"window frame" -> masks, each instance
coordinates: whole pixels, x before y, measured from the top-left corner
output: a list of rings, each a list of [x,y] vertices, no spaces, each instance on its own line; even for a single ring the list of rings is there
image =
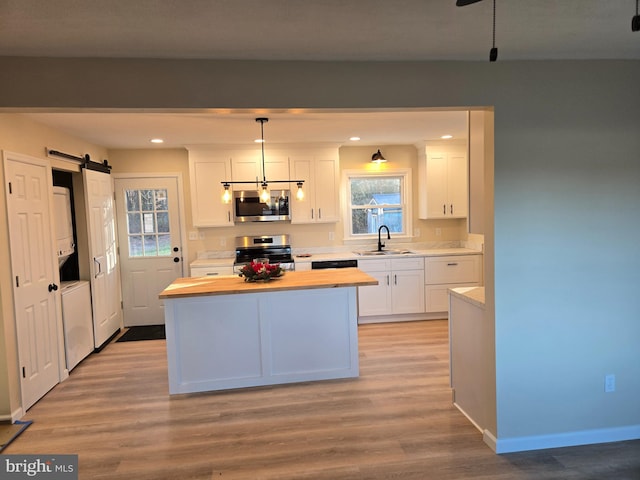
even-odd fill
[[[403,233],[392,233],[392,238],[402,238],[406,239],[412,237],[412,198],[411,186],[412,184],[411,169],[399,169],[379,171],[367,171],[351,169],[342,171],[343,224],[344,230],[343,238],[346,243],[355,243],[373,239],[377,239],[377,233],[365,234],[353,234],[352,229],[351,181],[354,178],[377,178],[400,177],[401,181],[400,184],[401,193],[400,207],[402,210],[402,217]]]

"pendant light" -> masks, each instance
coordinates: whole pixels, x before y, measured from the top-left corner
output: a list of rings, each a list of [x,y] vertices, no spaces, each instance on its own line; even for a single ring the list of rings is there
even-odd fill
[[[640,21],[639,4],[639,0],[636,0],[636,9],[635,16],[632,17],[632,20],[631,24],[632,32],[635,32],[640,31]]]
[[[496,19],[496,0],[493,0],[493,18],[492,43],[492,47],[490,51],[490,62],[494,62],[497,60],[498,54],[498,50],[495,44]]]
[[[490,62],[496,62],[498,55],[498,50],[495,44],[496,17],[496,0],[493,0],[493,23],[492,40],[493,38],[492,46],[489,57]],[[482,0],[456,0],[456,6],[461,7],[471,5],[477,3]]]
[[[260,196],[261,202],[270,205],[271,197],[269,190],[269,183],[296,183],[298,190],[295,197],[301,201],[304,197],[303,185],[305,180],[267,180],[265,167],[264,132],[264,124],[270,120],[265,117],[259,117],[255,119],[261,126],[261,137],[260,141],[261,145],[261,160],[263,176],[262,180],[260,183]],[[223,203],[231,203],[231,198],[230,187],[232,184],[249,183],[256,183],[256,188],[258,185],[258,181],[257,180],[241,181],[223,181],[221,182],[224,188],[222,199]]]

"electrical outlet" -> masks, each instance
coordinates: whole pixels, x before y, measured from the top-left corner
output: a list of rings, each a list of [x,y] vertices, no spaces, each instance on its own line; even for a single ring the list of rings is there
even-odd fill
[[[615,375],[613,374],[609,374],[605,376],[605,392],[608,393],[615,392],[616,387],[615,382]]]
[[[198,239],[198,232],[194,231],[190,231],[188,234],[188,238],[190,241],[194,241]]]
[[[199,238],[200,240],[204,240],[205,238],[205,233],[203,232],[199,232]]]
[[[335,236],[334,232],[332,231],[331,230],[328,234],[329,240],[332,241],[334,240]]]
[[[421,233],[419,228],[414,228],[414,237],[420,237],[420,235]]]
[[[442,232],[441,228],[435,228],[435,235],[437,236],[441,236]]]
[[[220,237],[220,246],[225,247],[226,245],[226,237]]]

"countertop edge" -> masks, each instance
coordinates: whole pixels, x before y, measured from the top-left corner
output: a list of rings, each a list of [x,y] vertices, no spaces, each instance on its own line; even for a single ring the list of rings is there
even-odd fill
[[[483,309],[485,308],[485,286],[477,286],[475,287],[458,287],[449,289],[449,293],[453,296],[467,302],[475,305]]]
[[[241,277],[226,277],[222,278],[210,277],[186,277],[177,279],[159,294],[159,298],[166,300],[191,297],[214,296],[299,290],[355,287],[379,284],[376,279],[356,268],[349,268],[336,270],[288,272],[283,277],[267,282],[245,282]]]

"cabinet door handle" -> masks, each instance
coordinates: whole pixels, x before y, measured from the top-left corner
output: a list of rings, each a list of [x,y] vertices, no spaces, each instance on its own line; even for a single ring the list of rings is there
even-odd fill
[[[397,285],[397,275],[394,274],[394,285]]]
[[[228,221],[231,222],[231,218],[230,211],[228,211]]]
[[[386,280],[388,286],[390,283],[390,276],[388,275],[386,275]]]
[[[448,263],[447,266],[456,266],[459,264],[457,263]]]
[[[451,204],[450,209],[450,213],[453,214],[453,204]]]
[[[443,204],[443,215],[446,215],[446,204]]]
[[[311,212],[311,219],[314,219],[314,210],[312,207]]]
[[[320,220],[322,218],[321,215],[321,208],[319,208],[318,211],[318,219]]]

